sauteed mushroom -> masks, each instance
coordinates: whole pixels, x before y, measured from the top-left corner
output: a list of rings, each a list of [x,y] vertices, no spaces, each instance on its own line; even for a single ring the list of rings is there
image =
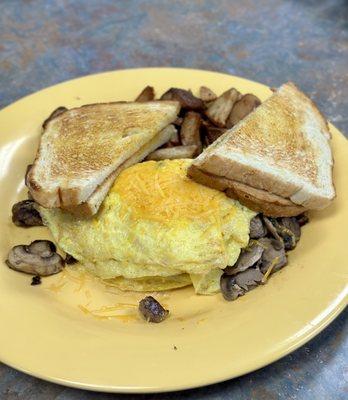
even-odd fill
[[[12,220],[14,224],[21,227],[42,226],[43,224],[42,219],[39,213],[35,207],[35,201],[31,200],[26,200],[16,203],[12,208]]]
[[[244,290],[239,286],[237,284],[234,276],[224,274],[221,276],[220,283],[220,288],[223,296],[225,300],[230,301],[232,301],[236,299],[240,296],[244,295]]]
[[[269,228],[272,224],[277,233],[281,238],[283,240],[285,249],[287,250],[291,250],[295,248],[297,240],[294,232],[281,223],[282,219],[278,220],[274,218],[269,218],[270,223],[271,225],[268,224]],[[278,240],[280,239],[272,232],[273,236]],[[290,224],[289,221],[288,224]]]
[[[259,269],[260,268],[250,268],[246,270],[241,272],[236,275],[235,276],[235,281],[237,285],[246,291],[250,290],[254,288],[260,284],[264,276]]]
[[[227,267],[224,272],[230,275],[234,275],[238,273],[246,270],[254,265],[261,259],[263,251],[264,251],[264,247],[260,245],[257,241],[251,241],[246,249],[243,249],[236,263],[232,266]]]
[[[267,230],[263,223],[261,218],[260,215],[256,215],[250,222],[250,238],[253,239],[258,239],[267,235]]]
[[[163,308],[161,304],[155,299],[151,296],[147,296],[139,302],[139,311],[148,322],[159,323],[166,319],[169,313],[169,311]]]
[[[20,245],[13,247],[9,253],[8,258],[6,261],[7,265],[12,269],[29,274],[41,276],[47,276],[55,274],[61,271],[64,267],[64,261],[60,255],[55,252],[56,248],[52,242],[44,240],[37,240],[28,245]]]
[[[261,259],[260,268],[261,272],[265,273],[271,268],[272,273],[277,271],[287,264],[287,258],[284,247],[280,244],[278,240],[274,239],[267,238],[263,238],[258,241],[264,248]]]

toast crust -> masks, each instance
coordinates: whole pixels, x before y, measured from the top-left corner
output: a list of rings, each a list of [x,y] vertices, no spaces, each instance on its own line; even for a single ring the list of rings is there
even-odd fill
[[[298,205],[294,203],[290,200],[263,190],[253,188],[240,182],[231,180],[217,176],[212,175],[202,171],[192,164],[188,170],[188,176],[199,183],[217,190],[225,192],[228,197],[238,200],[242,204],[251,209],[257,212],[262,212],[265,216],[280,217],[296,216],[306,211],[306,208]]]

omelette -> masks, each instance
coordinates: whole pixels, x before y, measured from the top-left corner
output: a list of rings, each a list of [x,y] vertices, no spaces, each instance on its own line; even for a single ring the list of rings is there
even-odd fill
[[[150,161],[136,164],[125,170],[118,176],[97,214],[89,219],[82,219],[59,209],[39,208],[44,222],[50,230],[59,247],[79,261],[84,268],[107,283],[123,290],[144,291],[159,291],[193,285],[196,294],[212,294],[220,291],[220,278],[225,267],[236,262],[242,248],[248,246],[250,221],[256,214],[236,201],[229,198],[223,193],[196,183],[187,177],[187,169],[193,160],[178,160]]]

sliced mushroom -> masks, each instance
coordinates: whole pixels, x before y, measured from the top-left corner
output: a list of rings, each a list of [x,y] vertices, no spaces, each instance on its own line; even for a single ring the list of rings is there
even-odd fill
[[[170,138],[162,147],[163,148],[169,148],[173,147],[180,146],[180,137],[178,132],[175,128]]]
[[[49,257],[54,253],[56,252],[56,247],[54,243],[50,241],[46,240],[35,240],[29,245],[30,251],[30,252],[34,254],[41,255],[41,257]]]
[[[263,220],[267,229],[269,232],[277,241],[283,245],[283,240],[281,236],[279,234],[276,228],[272,222],[271,218],[270,218],[263,216]]]
[[[264,249],[265,248],[256,241],[250,241],[248,248],[243,249],[237,261],[233,266],[229,266],[225,269],[225,273],[229,275],[234,275],[238,273],[246,270],[254,265],[261,259]]]
[[[301,227],[308,223],[309,221],[309,219],[307,215],[303,213],[296,217],[298,222],[299,222],[300,227]]]
[[[202,138],[204,142],[205,145],[208,146],[221,136],[223,134],[227,131],[223,128],[219,128],[215,126],[208,120],[202,120]]]
[[[202,152],[202,145],[200,137],[201,118],[200,114],[189,110],[186,114],[180,130],[180,136],[182,144],[186,146],[190,145],[194,145],[198,148],[195,155],[196,156]]]
[[[284,218],[280,218],[280,222],[283,226],[289,230],[295,235],[296,241],[300,241],[299,240],[301,236],[301,230],[299,222],[296,217],[282,217]]]
[[[235,277],[235,281],[237,285],[246,291],[250,290],[259,285],[262,281],[264,276],[261,272],[259,268],[250,268],[246,270],[238,273]]]
[[[64,261],[60,255],[55,252],[55,245],[49,241],[43,241],[37,240],[28,245],[21,245],[13,247],[9,253],[8,258],[6,261],[7,265],[12,269],[29,274],[41,276],[46,276],[55,274],[61,271],[64,267]]]
[[[265,274],[268,272],[268,275],[279,270],[287,264],[287,258],[284,247],[280,245],[278,240],[269,238],[262,238],[258,241],[264,248],[264,250],[259,265],[261,272]]]
[[[184,119],[181,117],[177,117],[177,119],[172,123],[176,126],[181,126],[183,122]]]
[[[204,109],[204,102],[199,98],[193,95],[191,91],[186,90],[177,88],[171,88],[161,96],[160,100],[174,100],[180,103],[182,108],[186,110],[198,111]]]
[[[246,94],[239,100],[235,103],[231,112],[227,120],[226,125],[227,128],[231,128],[244,118],[252,111],[262,103],[259,98],[252,94]]]
[[[287,250],[291,250],[295,248],[297,242],[295,233],[286,227],[281,223],[281,218],[279,221],[275,218],[268,217],[270,218],[267,218],[270,224],[267,225],[271,231],[271,224],[277,233],[275,235],[274,230],[270,233],[275,237],[278,241],[280,236],[284,244],[285,249]]]
[[[220,288],[223,296],[225,300],[230,301],[232,301],[236,299],[240,296],[244,295],[244,290],[238,285],[236,283],[235,277],[230,275],[224,274],[223,274],[220,279]]]
[[[36,203],[32,200],[25,200],[15,204],[12,208],[12,220],[14,224],[21,227],[42,226],[43,224],[42,219],[39,213],[36,208]]]
[[[250,232],[249,234],[251,239],[258,239],[267,235],[267,230],[263,223],[261,218],[260,215],[256,215],[250,222]]]
[[[226,122],[228,118],[235,103],[239,98],[240,93],[236,89],[232,88],[218,97],[216,100],[210,103],[206,111],[206,115],[213,124],[217,126],[222,128],[226,127]]]
[[[169,314],[169,311],[163,308],[161,304],[155,299],[151,296],[147,296],[139,302],[139,310],[142,315],[148,322],[159,323],[166,319]]]
[[[154,87],[150,86],[146,86],[137,97],[135,100],[135,102],[146,102],[154,100],[155,96],[155,92]]]
[[[154,160],[156,161],[168,159],[176,159],[193,158],[194,156],[197,152],[197,146],[193,145],[189,145],[191,146],[181,146],[162,148],[156,150],[149,154],[146,158],[146,160]]]
[[[217,98],[217,95],[209,88],[205,86],[201,86],[199,90],[199,96],[204,102],[208,102],[213,101]]]

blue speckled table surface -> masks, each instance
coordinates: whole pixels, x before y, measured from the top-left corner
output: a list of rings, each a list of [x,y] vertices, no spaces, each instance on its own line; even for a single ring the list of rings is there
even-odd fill
[[[293,80],[316,101],[328,118],[341,130],[348,132],[348,4],[346,0],[302,0],[217,1],[211,0],[172,1],[118,0],[0,0],[0,108],[25,95],[50,85],[79,76],[107,70],[145,66],[181,66],[220,71],[242,76],[274,87],[287,80]],[[324,332],[292,354],[269,366],[243,377],[204,388],[170,394],[136,395],[99,394],[67,388],[38,380],[0,364],[0,399],[60,400],[109,399],[261,399],[348,399],[348,312],[344,311]]]

